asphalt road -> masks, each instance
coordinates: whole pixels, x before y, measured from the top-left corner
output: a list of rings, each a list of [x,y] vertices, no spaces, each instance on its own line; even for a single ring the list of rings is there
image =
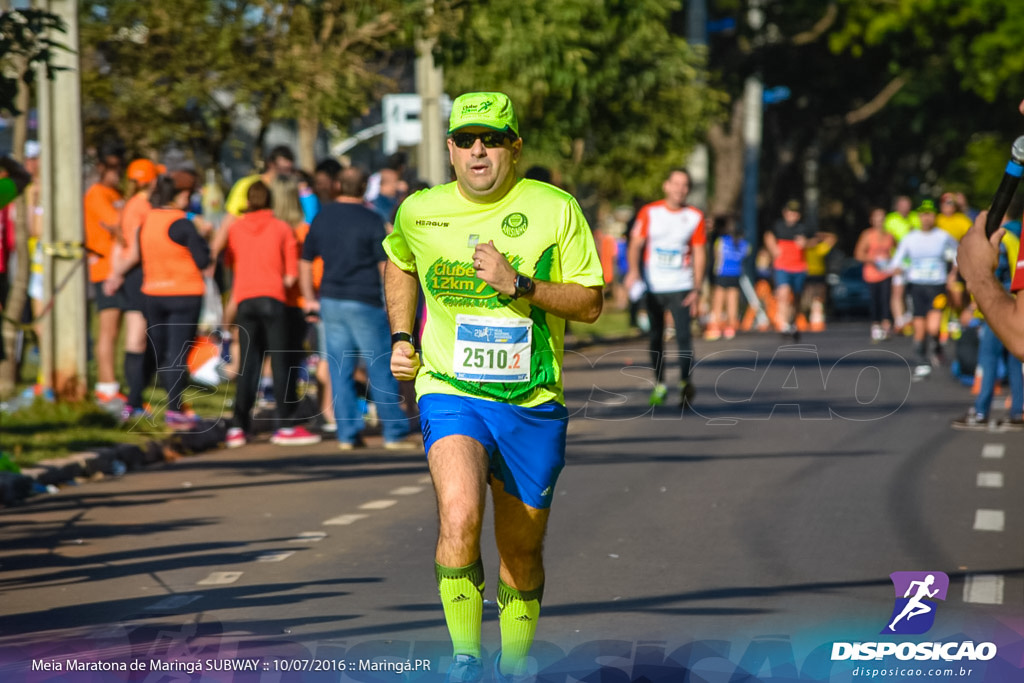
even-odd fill
[[[864,325],[848,323],[790,345],[773,335],[747,335],[728,342],[697,343],[695,411],[646,407],[651,380],[644,342],[636,339],[568,354],[567,397],[571,413],[568,464],[558,484],[547,543],[547,585],[534,655],[545,681],[860,681],[856,666],[904,668],[875,680],[1024,681],[1022,503],[1024,433],[953,431],[948,422],[969,406],[970,392],[941,370],[925,381],[911,382],[909,340],[870,345]],[[397,454],[372,447],[343,455],[326,443],[301,450],[256,443],[68,489],[0,513],[0,681],[61,680],[440,681],[450,654],[433,576],[434,504],[423,454]],[[999,653],[988,661],[925,662],[896,660],[832,661],[834,642],[992,641]],[[948,592],[933,608],[934,626],[917,635],[883,635],[897,597],[890,574],[904,570],[948,575]],[[488,602],[482,639],[489,654],[498,647],[497,609]],[[484,551],[490,601],[496,584],[497,560],[490,537]],[[135,665],[136,671],[69,672],[71,661],[110,668]]]

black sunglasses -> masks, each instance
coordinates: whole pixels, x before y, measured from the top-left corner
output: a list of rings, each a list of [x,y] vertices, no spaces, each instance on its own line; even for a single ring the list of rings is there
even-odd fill
[[[468,149],[474,146],[477,139],[481,140],[486,148],[493,148],[502,146],[507,142],[514,142],[517,138],[512,134],[508,132],[487,131],[482,133],[476,133],[460,132],[454,133],[450,136],[456,147],[463,149]]]

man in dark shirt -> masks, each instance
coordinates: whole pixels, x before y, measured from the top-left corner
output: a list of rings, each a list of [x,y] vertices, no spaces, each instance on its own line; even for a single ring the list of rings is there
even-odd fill
[[[319,314],[323,321],[339,445],[340,450],[352,450],[363,426],[352,376],[360,360],[366,364],[370,385],[370,397],[376,405],[383,429],[385,448],[392,450],[417,448],[414,444],[404,440],[410,430],[407,416],[401,407],[398,384],[390,370],[390,328],[383,304],[382,275],[387,258],[382,245],[385,234],[384,220],[376,213],[362,204],[367,179],[358,168],[343,169],[339,177],[340,194],[333,203],[323,206],[311,226],[305,241],[299,266],[300,280],[307,315]],[[319,302],[313,290],[312,261],[318,257],[324,260]]]

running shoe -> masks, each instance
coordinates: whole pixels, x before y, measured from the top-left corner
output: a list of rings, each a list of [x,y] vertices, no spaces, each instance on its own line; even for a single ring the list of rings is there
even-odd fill
[[[198,425],[201,420],[194,412],[187,410],[180,411],[166,410],[164,416],[165,425],[173,429],[189,429]]]
[[[326,434],[337,434],[337,422],[324,422],[320,429],[321,433]]]
[[[126,404],[122,409],[121,418],[122,422],[131,422],[143,419],[151,419],[153,416],[150,410],[150,406],[146,404],[141,407],[134,407]]]
[[[225,441],[226,448],[238,448],[247,444],[247,439],[244,431],[240,428],[235,427],[227,430]]]
[[[386,450],[397,451],[415,451],[420,450],[419,445],[411,441],[401,440],[396,441],[385,441],[383,445]]]
[[[955,429],[963,429],[967,430],[982,429],[988,429],[989,421],[984,415],[975,414],[972,410],[962,417],[951,421],[951,426]]]
[[[316,444],[321,442],[322,438],[319,434],[315,434],[310,432],[303,427],[300,426],[292,428],[283,428],[276,430],[270,440],[272,444],[281,445],[303,446]]]
[[[495,683],[525,683],[533,678],[528,674],[519,675],[515,674],[503,674],[500,669],[500,653],[495,659],[493,677]]]
[[[692,403],[696,395],[696,389],[692,381],[686,380],[680,382],[680,406],[685,409],[692,406]]]
[[[657,384],[649,397],[649,406],[660,406],[664,403],[667,396],[667,386],[663,384]]]
[[[477,683],[483,679],[483,668],[481,660],[479,658],[464,654],[459,654],[454,656],[445,678],[446,683]]]
[[[105,411],[116,416],[122,416],[127,403],[127,396],[119,392],[111,394],[95,391],[95,399],[100,408]]]
[[[734,339],[736,335],[736,331],[734,327],[726,327],[724,331],[724,339],[729,340]]]
[[[999,422],[998,425],[1001,430],[1010,431],[1024,431],[1024,419],[1018,418],[1008,418]]]
[[[929,376],[932,372],[932,368],[931,364],[925,363],[915,365],[913,375],[915,379],[922,379]]]

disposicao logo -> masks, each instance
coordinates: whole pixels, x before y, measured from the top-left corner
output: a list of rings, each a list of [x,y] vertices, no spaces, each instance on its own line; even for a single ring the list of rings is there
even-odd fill
[[[949,578],[945,573],[937,571],[917,572],[905,571],[892,573],[890,577],[893,583],[895,594],[895,603],[888,625],[880,633],[885,634],[916,635],[926,633],[934,624],[937,600],[945,601],[949,585]]]
[[[936,600],[945,601],[949,586],[949,576],[939,571],[895,572],[890,575],[895,593],[894,607],[886,627],[879,633],[901,635],[917,635],[927,633],[934,624],[937,605]],[[990,642],[944,642],[834,642],[831,655],[832,661],[853,660],[881,660],[887,657],[895,657],[900,660],[937,661],[985,661],[993,659],[997,654],[997,646]]]

